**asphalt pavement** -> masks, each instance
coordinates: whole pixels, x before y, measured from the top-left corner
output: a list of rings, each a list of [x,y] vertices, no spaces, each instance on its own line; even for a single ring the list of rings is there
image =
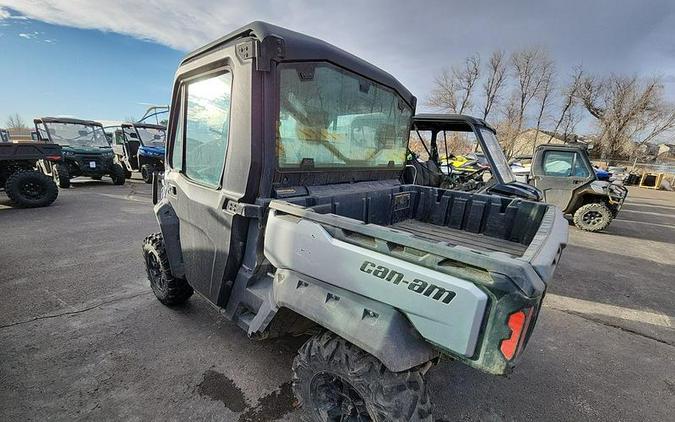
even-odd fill
[[[170,309],[157,302],[150,290],[141,256],[141,243],[145,235],[158,230],[152,211],[150,186],[137,179],[116,187],[108,181],[76,181],[47,209],[13,209],[2,193],[0,200],[0,421],[52,420],[156,420],[297,421],[289,382],[291,362],[304,338],[253,341],[196,294],[183,308]],[[529,420],[657,421],[672,420],[675,408],[675,193],[630,188],[629,199],[620,215],[604,233],[584,233],[570,226],[570,245],[564,253],[534,333],[519,367],[508,377],[494,377],[446,359],[427,373],[437,421],[514,421]]]

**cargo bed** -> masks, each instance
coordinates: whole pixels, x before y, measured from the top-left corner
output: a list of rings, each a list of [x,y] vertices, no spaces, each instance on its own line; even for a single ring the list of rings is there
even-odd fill
[[[423,264],[435,270],[445,271],[449,263],[509,275],[529,295],[541,294],[557,263],[558,257],[567,241],[566,223],[559,210],[551,205],[498,196],[478,194],[413,185],[371,183],[362,185],[347,185],[341,194],[335,186],[324,190],[320,189],[300,197],[273,200],[268,204],[272,209],[320,223],[329,234],[337,239],[418,262],[420,254],[426,253],[437,258],[424,260]]]
[[[312,285],[324,295],[313,312],[321,313],[334,296],[345,297],[348,292],[388,305],[403,313],[422,337],[467,363],[492,373],[504,373],[509,366],[495,346],[510,335],[504,322],[510,313],[526,308],[534,321],[560,253],[567,242],[567,224],[560,211],[553,206],[505,197],[477,194],[412,185],[368,183],[309,190],[306,195],[269,201],[265,230],[264,252],[267,259],[284,276],[274,282],[280,288],[287,277],[296,286]],[[365,310],[359,308],[350,318],[360,321]],[[420,285],[425,286],[425,294],[420,294]],[[526,330],[526,337],[531,332],[532,324]],[[327,284],[321,288],[317,280]],[[358,345],[358,338],[349,337]]]

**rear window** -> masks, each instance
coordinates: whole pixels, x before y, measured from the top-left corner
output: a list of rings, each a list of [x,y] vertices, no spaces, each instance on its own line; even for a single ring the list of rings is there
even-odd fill
[[[395,92],[342,69],[328,64],[297,63],[280,66],[280,109],[277,139],[277,155],[279,168],[390,168],[403,167],[407,149],[408,132],[413,111]]]
[[[589,172],[578,153],[570,151],[546,151],[544,155],[543,164],[544,174],[548,176],[565,177],[589,177]]]

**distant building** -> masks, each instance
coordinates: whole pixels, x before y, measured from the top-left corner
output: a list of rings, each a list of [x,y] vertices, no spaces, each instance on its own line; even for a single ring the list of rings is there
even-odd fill
[[[30,141],[32,140],[31,136],[32,128],[10,128],[6,130],[8,130],[10,138],[13,142]]]
[[[659,144],[656,152],[656,161],[661,162],[668,162],[675,161],[675,144],[671,143],[663,143]]]
[[[540,130],[538,131],[533,128],[526,130],[516,137],[512,148],[508,148],[509,146],[504,146],[507,153],[510,152],[510,157],[516,157],[531,156],[535,147],[536,146],[549,143],[554,144],[560,144],[565,143],[561,135],[552,132]],[[570,136],[570,142],[572,139]]]

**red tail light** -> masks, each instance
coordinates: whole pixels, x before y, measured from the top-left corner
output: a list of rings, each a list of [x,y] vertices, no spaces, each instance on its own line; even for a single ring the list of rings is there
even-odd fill
[[[46,159],[50,161],[56,161],[61,160],[61,156],[59,155],[48,155],[50,156],[46,156]]]
[[[507,321],[507,324],[511,331],[511,334],[509,338],[502,340],[500,347],[500,351],[507,360],[512,360],[519,348],[523,334],[526,330],[531,316],[531,309],[523,309],[510,314]]]

